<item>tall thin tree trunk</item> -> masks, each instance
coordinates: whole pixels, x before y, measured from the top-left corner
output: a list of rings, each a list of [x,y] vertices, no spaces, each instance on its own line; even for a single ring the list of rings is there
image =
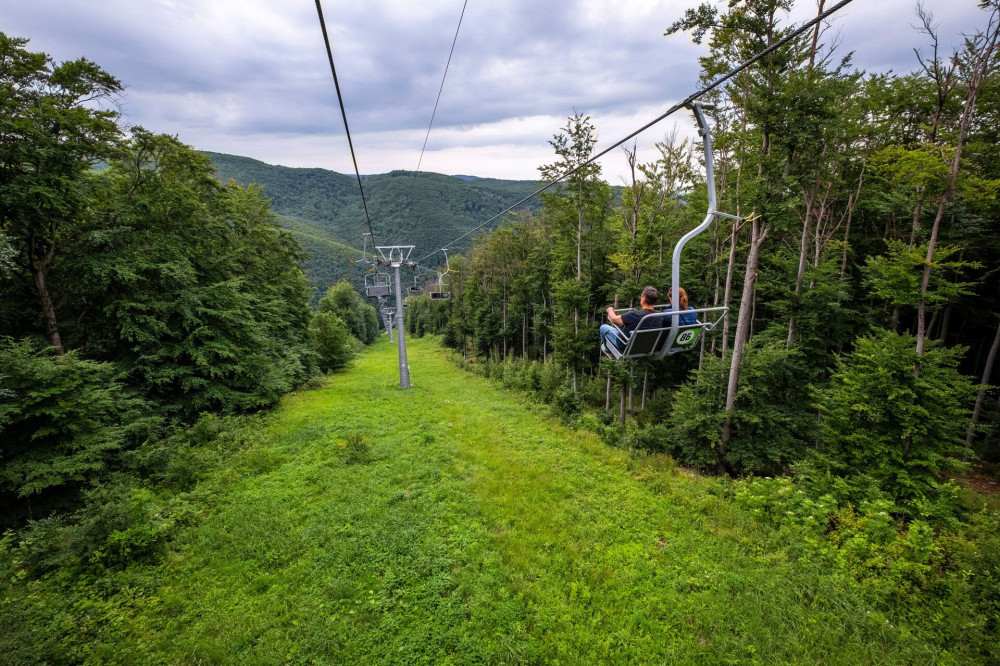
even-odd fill
[[[641,404],[640,411],[644,411],[646,405],[647,399],[647,391],[649,371],[648,364],[644,369],[644,376],[643,383]]]
[[[628,404],[628,408],[630,411],[633,410],[634,400],[634,363],[630,363],[629,372],[629,377]]]
[[[987,31],[982,34],[982,44],[972,43],[979,38],[967,39],[969,51],[976,50],[969,54],[977,59],[968,81],[968,89],[966,101],[961,114],[956,140],[955,153],[951,163],[948,182],[939,200],[938,207],[931,231],[920,290],[920,298],[918,302],[916,348],[918,357],[922,356],[927,329],[925,325],[926,313],[926,295],[929,285],[936,242],[946,206],[955,188],[962,152],[967,139],[980,89],[986,79],[991,66],[1000,31],[1000,7],[994,7],[989,20]],[[914,374],[919,371],[915,365]]]
[[[736,252],[739,232],[741,229],[740,221],[736,220],[733,226],[723,298],[723,306],[729,308],[732,292],[732,285],[733,281]],[[729,328],[729,319],[727,316],[723,321],[722,344],[722,357],[725,358],[728,350]]]
[[[33,235],[30,240],[30,254],[31,260],[30,267],[43,316],[46,337],[57,355],[63,355],[65,352],[58,326],[58,322],[54,303],[47,289],[46,281],[48,272],[55,254],[56,223],[52,221],[49,226],[53,240],[40,257],[35,258],[38,244],[37,238]]]
[[[39,298],[45,324],[45,333],[48,340],[57,355],[62,355],[66,352],[62,343],[54,304],[46,286],[46,277],[48,270],[47,266],[40,267],[35,263],[32,272],[37,293]]]
[[[809,235],[813,207],[818,194],[820,183],[820,174],[817,170],[812,191],[805,197],[805,207],[800,245],[800,252],[790,317],[786,342],[786,346],[790,348],[794,342],[795,322],[796,318],[795,314],[798,307],[798,301],[801,296],[808,255]]]
[[[624,428],[626,421],[626,401],[625,388],[623,385],[620,389],[620,423]]]
[[[1000,345],[1000,323],[998,323],[997,331],[987,357],[981,381],[981,385],[979,389],[966,439],[966,446],[970,449],[975,437],[975,428],[980,418],[987,388],[992,374],[993,367]]]
[[[953,308],[951,304],[948,304],[945,308],[942,320],[941,328],[939,334],[939,340],[943,343],[947,341],[947,339]]]
[[[722,474],[725,470],[723,459],[727,451],[732,433],[732,419],[731,414],[735,407],[735,400],[739,379],[739,366],[748,337],[753,302],[761,247],[768,233],[768,228],[758,224],[758,219],[754,219],[751,228],[751,242],[747,260],[745,276],[732,354],[725,407],[727,415],[724,421],[718,450],[719,456],[719,470]]]

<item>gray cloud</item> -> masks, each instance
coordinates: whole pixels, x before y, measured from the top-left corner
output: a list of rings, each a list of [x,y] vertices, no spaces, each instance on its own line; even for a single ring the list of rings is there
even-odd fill
[[[128,85],[122,104],[129,121],[155,131],[175,133],[196,147],[242,154],[274,162],[351,171],[342,125],[313,3],[276,3],[269,0],[37,0],[5,8],[4,31],[31,38],[31,48],[48,52],[58,61],[86,55]],[[547,141],[575,110],[591,115],[605,142],[618,139],[699,87],[699,58],[705,51],[682,34],[664,38],[662,30],[698,0],[668,3],[585,0],[555,3],[521,0],[471,1],[467,9],[422,168],[490,176],[534,179],[538,165],[552,158]],[[363,172],[415,168],[462,5],[459,0],[326,2],[325,13],[347,110]],[[838,53],[855,52],[855,65],[871,71],[915,70],[914,48],[926,48],[929,39],[917,31],[913,0],[858,1],[841,12],[824,36],[827,43],[840,42]],[[924,0],[935,16],[945,50],[984,20],[974,0]],[[692,131],[687,118],[678,116],[640,139],[651,147],[675,119],[684,132]],[[625,162],[614,152],[605,160],[605,175],[614,181]],[[813,15],[815,4],[801,0],[790,20],[799,22]]]

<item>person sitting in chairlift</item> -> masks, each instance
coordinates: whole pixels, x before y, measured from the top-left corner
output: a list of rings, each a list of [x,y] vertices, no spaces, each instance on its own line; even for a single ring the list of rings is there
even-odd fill
[[[678,289],[681,304],[679,309],[683,311],[693,311],[696,309],[688,304],[688,297],[684,288],[680,287]],[[696,314],[687,312],[679,317],[679,326],[683,326],[692,325],[698,323]],[[672,305],[663,311],[671,311],[673,307],[671,290],[668,290],[668,296]]]
[[[643,289],[640,299],[640,310],[630,310],[619,316],[612,307],[608,307],[607,312],[608,320],[619,328],[604,323],[600,328],[600,337],[604,353],[613,358],[608,346],[613,345],[620,352],[624,351],[628,339],[645,316],[656,312],[655,307],[659,297],[659,291],[654,287],[648,286]],[[664,318],[656,317],[645,325],[644,328],[656,328],[670,325],[670,318]],[[678,324],[681,326],[697,324],[697,316],[693,313],[686,313],[680,316]],[[679,293],[682,310],[695,310],[688,303],[687,295],[683,288],[679,288]],[[658,312],[668,312],[672,310],[672,305]],[[668,298],[673,298],[671,293],[668,289]],[[618,332],[624,333],[624,339]]]
[[[619,316],[610,305],[607,309],[607,315],[610,322],[615,325],[603,324],[600,328],[600,336],[603,350],[610,356],[609,346],[613,345],[620,351],[624,350],[628,338],[645,315],[655,313],[654,307],[659,297],[659,291],[654,286],[648,286],[643,289],[640,299],[640,310],[630,310]],[[626,336],[623,340],[618,330]]]

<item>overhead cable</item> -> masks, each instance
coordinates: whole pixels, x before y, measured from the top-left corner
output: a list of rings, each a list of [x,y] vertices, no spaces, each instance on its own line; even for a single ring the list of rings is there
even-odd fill
[[[626,142],[643,132],[722,84],[768,55],[795,39],[820,22],[852,2],[854,0],[843,0],[834,6],[818,15],[775,43],[759,52],[743,63],[720,77],[707,86],[692,94],[643,126],[574,167],[489,219],[453,240],[444,247],[451,246],[494,221],[577,172]],[[419,264],[440,250],[436,250],[418,260]]]
[[[436,114],[452,57],[454,52],[465,11],[469,0],[465,0],[453,40],[442,79],[439,89],[421,151],[416,170],[419,172],[423,157]]]
[[[325,22],[320,0],[315,0],[317,11],[328,58],[337,94],[346,134],[354,167],[360,192],[367,225],[374,245],[375,239],[363,186],[349,129],[347,117],[340,86],[336,71],[331,47]]]

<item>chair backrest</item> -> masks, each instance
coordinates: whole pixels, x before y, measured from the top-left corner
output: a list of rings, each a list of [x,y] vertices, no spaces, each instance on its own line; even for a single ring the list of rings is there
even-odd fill
[[[648,328],[635,330],[630,337],[627,345],[622,354],[622,358],[635,358],[654,355],[660,348],[666,336],[666,332],[670,328]]]
[[[437,292],[431,291],[433,292],[429,292],[430,300],[450,300],[450,292]]]
[[[670,312],[660,311],[643,316],[630,337],[621,357],[628,358],[652,357],[658,359],[692,348],[699,338],[703,325],[695,319],[695,324],[679,325],[672,336],[672,319],[691,318],[695,313],[679,313],[680,317]]]
[[[374,285],[366,287],[366,292],[368,297],[389,296],[391,291],[389,286],[385,285]]]

